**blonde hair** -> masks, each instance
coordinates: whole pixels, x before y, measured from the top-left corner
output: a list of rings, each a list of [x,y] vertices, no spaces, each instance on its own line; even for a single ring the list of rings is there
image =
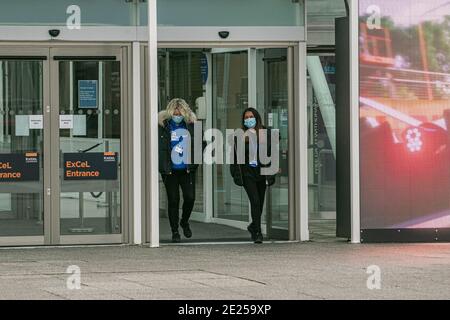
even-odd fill
[[[181,114],[184,118],[187,123],[191,123],[195,121],[196,121],[196,117],[186,101],[183,99],[179,98],[175,98],[170,101],[167,106],[165,112],[166,113],[165,117],[167,118],[171,118],[174,114],[175,110],[179,110]]]

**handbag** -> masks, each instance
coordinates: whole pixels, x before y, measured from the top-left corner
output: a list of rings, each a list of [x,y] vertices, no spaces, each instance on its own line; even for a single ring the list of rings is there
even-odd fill
[[[266,176],[266,185],[270,187],[270,186],[274,185],[276,181],[275,176],[276,175],[268,175],[270,176]]]
[[[243,186],[243,178],[242,169],[240,164],[237,164],[239,172],[239,175],[235,174],[233,175],[233,179],[234,183],[238,186]],[[234,148],[235,154],[236,156],[237,151],[236,144],[234,144]]]

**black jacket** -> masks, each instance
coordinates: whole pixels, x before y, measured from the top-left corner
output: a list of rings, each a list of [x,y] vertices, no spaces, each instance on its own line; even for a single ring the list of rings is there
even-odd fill
[[[244,177],[250,178],[255,180],[266,179],[268,185],[273,185],[275,182],[275,175],[270,175],[264,176],[260,174],[260,168],[270,167],[271,163],[264,165],[260,162],[259,155],[259,140],[258,143],[258,151],[257,155],[258,167],[257,169],[250,167],[248,161],[249,157],[249,153],[248,142],[245,143],[245,164],[237,164],[237,159],[236,148],[237,142],[235,137],[232,146],[235,150],[234,155],[234,159],[233,164],[230,165],[230,173],[233,178],[234,182],[239,186],[243,186]],[[271,154],[271,130],[267,128],[267,154],[270,158]]]
[[[171,132],[169,126],[169,121],[170,120],[166,119],[161,122],[158,127],[159,139],[159,172],[163,175],[172,174],[171,148]],[[199,165],[194,163],[194,143],[195,139],[194,134],[194,123],[187,123],[186,127],[190,135],[191,147],[191,164],[187,164],[187,172],[195,172]]]

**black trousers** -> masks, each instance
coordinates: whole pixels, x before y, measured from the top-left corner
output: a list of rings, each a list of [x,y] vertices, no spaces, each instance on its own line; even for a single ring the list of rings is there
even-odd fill
[[[243,186],[248,196],[250,202],[251,208],[251,214],[252,220],[251,227],[257,232],[261,232],[261,219],[263,208],[265,196],[266,188],[267,188],[265,179],[257,180],[250,177],[244,176]]]
[[[179,222],[180,190],[181,187],[183,196],[183,200],[181,224],[185,224],[188,223],[190,217],[195,203],[195,173],[188,173],[184,170],[175,170],[169,175],[163,175],[162,177],[166,189],[168,202],[168,213],[170,225],[172,232],[178,232]]]

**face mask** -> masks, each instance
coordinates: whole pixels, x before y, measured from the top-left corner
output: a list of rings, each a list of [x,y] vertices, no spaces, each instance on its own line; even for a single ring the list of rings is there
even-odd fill
[[[181,116],[174,115],[172,118],[172,119],[176,124],[180,124],[184,119],[184,118],[185,117]]]
[[[256,125],[256,120],[253,116],[252,118],[245,119],[244,121],[244,125],[248,128],[254,128]]]

